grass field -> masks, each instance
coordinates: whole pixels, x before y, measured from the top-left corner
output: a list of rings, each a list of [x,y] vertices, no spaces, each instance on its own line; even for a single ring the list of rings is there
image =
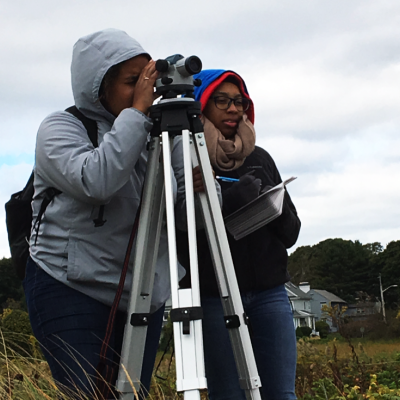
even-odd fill
[[[296,393],[300,399],[361,399],[365,398],[400,399],[400,359],[400,340],[382,341],[372,341],[363,339],[339,340],[298,340],[298,356],[296,386]],[[322,395],[325,391],[329,392],[333,397]],[[393,397],[378,397],[384,394]],[[319,391],[322,397],[317,397]],[[354,393],[350,394],[352,389]]]
[[[388,399],[393,400],[400,399],[400,337],[398,341],[370,341],[363,339],[356,339],[350,342],[343,340],[298,340],[298,359],[296,385],[296,391],[299,399],[303,400],[320,399]],[[71,399],[71,396],[62,395],[53,382],[46,362],[41,359],[39,352],[29,357],[23,357],[15,353],[15,349],[7,349],[7,352],[0,352],[0,398],[6,400],[19,399],[23,400],[60,399]],[[153,379],[150,399],[159,400],[169,400],[184,398],[181,394],[176,393],[175,382],[174,361],[169,352],[163,359]],[[205,400],[209,397],[203,392],[200,399]],[[158,356],[156,366],[161,356],[161,352]]]
[[[371,358],[376,360],[380,359],[384,360],[388,360],[395,356],[396,352],[400,353],[400,337],[398,341],[393,340],[391,341],[372,341],[364,339],[352,339],[351,342],[355,346],[357,353],[364,354]],[[336,344],[339,358],[345,358],[351,356],[351,349],[348,343],[344,341],[336,341]],[[318,342],[320,341],[314,341],[313,344],[317,349],[321,351],[325,351],[328,346],[328,349],[332,342],[327,343],[324,341]]]

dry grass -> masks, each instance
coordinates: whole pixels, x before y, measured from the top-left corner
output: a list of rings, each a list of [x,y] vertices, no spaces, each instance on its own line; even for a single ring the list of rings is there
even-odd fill
[[[72,397],[60,392],[54,383],[47,363],[40,358],[40,354],[35,353],[36,346],[33,337],[26,340],[33,348],[29,355],[24,349],[17,351],[7,346],[0,330],[0,400],[47,400],[57,398],[61,400],[86,399],[85,395],[77,392]],[[330,361],[332,365],[332,348],[336,346],[338,360],[350,360],[355,356],[347,342],[337,341],[333,342],[317,341],[310,343],[299,344],[302,348],[302,354],[299,350],[299,374],[301,369],[308,365],[305,378],[312,378],[311,374],[315,375],[314,380],[320,378],[316,371],[328,370],[333,371],[332,366],[328,367]],[[375,368],[382,369],[378,365],[386,366],[392,363],[398,362],[400,350],[400,341],[374,342],[360,339],[353,342],[354,348],[362,362],[366,363],[363,369],[373,364]],[[174,360],[171,354],[167,354],[163,359],[157,372],[153,378],[149,398],[153,400],[171,400],[182,399],[184,395],[176,393]],[[357,367],[355,365],[354,372],[349,363],[338,361],[336,366],[346,366],[346,370],[341,370],[342,375],[348,377],[353,374],[356,380]],[[206,392],[201,392],[201,400],[208,400]],[[156,364],[157,366],[161,355],[158,355]],[[332,373],[323,376],[330,377]],[[303,379],[303,385],[307,382]]]
[[[48,364],[42,359],[34,337],[24,337],[24,343],[29,345],[24,348],[18,346],[14,341],[10,347],[10,335],[5,339],[0,328],[0,400],[47,400],[56,399],[63,400],[83,400],[88,399],[86,395],[78,390],[66,394],[57,387],[52,377]],[[174,359],[167,355],[163,360],[157,373],[157,377],[153,376],[150,393],[148,397],[149,400],[168,400],[183,399],[183,395],[176,392],[175,377],[175,368]],[[201,393],[201,400],[207,400],[207,393]],[[135,396],[135,400],[139,398],[134,388],[132,383],[133,392]],[[156,365],[162,356],[158,355]],[[99,397],[95,396],[95,400],[103,400]],[[23,340],[19,334],[19,343]],[[26,349],[31,345],[30,352]],[[35,352],[35,356],[31,355]]]
[[[351,397],[325,397],[330,399],[360,399],[366,398],[367,394],[373,394],[375,399],[375,394],[389,394],[390,390],[396,391],[400,386],[400,341],[370,341],[361,339],[322,341],[300,339],[298,343],[298,358],[296,380],[296,393],[299,399],[305,400],[324,397],[315,397],[322,386],[328,385],[331,391],[344,395],[349,388],[357,388],[358,395],[347,393]],[[377,399],[396,399],[400,397],[377,397]],[[375,381],[373,386],[371,380]]]
[[[400,353],[400,337],[398,341],[390,341],[386,342],[376,341],[371,341],[360,339],[353,339],[352,342],[356,349],[359,354],[364,354],[370,358],[374,360],[384,360],[388,361],[392,359],[396,353]],[[349,358],[352,354],[351,350],[347,342],[336,341],[336,345],[338,353],[338,358]],[[313,344],[318,350],[325,351],[329,344],[323,343],[319,343],[318,341],[314,341]]]

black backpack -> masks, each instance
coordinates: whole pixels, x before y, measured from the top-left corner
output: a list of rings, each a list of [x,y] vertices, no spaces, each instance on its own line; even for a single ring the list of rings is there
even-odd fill
[[[27,260],[29,255],[29,243],[32,227],[32,211],[31,204],[34,193],[34,174],[32,170],[31,175],[24,189],[16,193],[12,194],[10,200],[5,204],[6,216],[6,223],[12,262],[17,275],[21,280],[24,279]],[[97,123],[86,117],[74,106],[65,110],[73,115],[82,122],[94,147],[98,147],[97,134]],[[46,208],[55,196],[62,192],[55,188],[47,188],[34,226],[36,233],[38,232],[41,221]],[[94,220],[96,226],[102,226],[105,222],[102,217],[103,211],[103,206],[101,206],[97,220]]]

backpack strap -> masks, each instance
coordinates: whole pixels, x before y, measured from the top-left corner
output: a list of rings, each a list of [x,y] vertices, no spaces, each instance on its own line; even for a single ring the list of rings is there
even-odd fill
[[[98,129],[96,121],[92,120],[88,118],[74,105],[66,109],[65,111],[71,114],[81,121],[85,128],[87,132],[89,138],[94,147],[98,147]],[[61,191],[55,188],[51,187],[45,190],[45,195],[43,200],[41,204],[39,212],[34,224],[34,229],[36,233],[35,244],[37,239],[40,226],[44,213],[47,207],[54,198],[56,196],[62,193]],[[93,220],[96,227],[104,226],[102,225],[107,221],[103,219],[104,211],[104,205],[100,205],[99,214],[97,218]],[[34,180],[33,179],[33,172],[30,179]],[[32,184],[33,187],[33,181]]]
[[[65,111],[68,112],[73,115],[82,122],[92,143],[94,147],[98,147],[98,137],[97,139],[98,131],[97,122],[88,118],[74,105],[66,109]]]
[[[66,111],[73,115],[82,122],[92,143],[94,147],[98,147],[98,129],[96,121],[87,118],[75,105],[70,107],[65,110]],[[100,227],[107,221],[103,219],[104,213],[104,205],[100,205],[99,212],[97,217],[93,220],[95,227]]]
[[[56,195],[63,193],[59,190],[55,188],[50,187],[45,190],[45,194],[41,204],[40,209],[39,211],[33,227],[36,233],[35,242],[35,246],[37,241],[40,225],[41,224],[43,215],[47,207]]]

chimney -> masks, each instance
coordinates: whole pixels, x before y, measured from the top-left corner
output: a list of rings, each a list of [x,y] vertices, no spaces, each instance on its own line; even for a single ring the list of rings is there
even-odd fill
[[[303,291],[304,293],[308,293],[310,290],[310,284],[307,282],[301,282],[299,285],[299,289]]]

